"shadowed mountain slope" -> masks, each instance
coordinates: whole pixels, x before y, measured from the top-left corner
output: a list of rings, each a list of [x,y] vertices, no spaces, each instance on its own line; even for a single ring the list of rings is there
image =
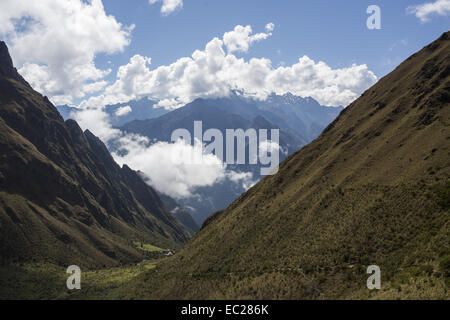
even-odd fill
[[[48,99],[32,89],[14,68],[5,43],[0,41],[0,264],[13,262],[46,261],[64,265],[76,264],[82,267],[96,267],[143,260],[142,254],[135,246],[134,241],[140,241],[166,248],[179,248],[188,238],[188,233],[180,226],[166,209],[156,192],[144,182],[138,174],[126,166],[121,168],[116,164],[103,143],[89,131],[83,132],[75,121],[69,120],[65,122]]]
[[[409,58],[355,101],[313,142],[285,160],[276,175],[267,177],[243,195],[228,208],[210,217],[204,224],[202,229],[178,254],[124,288],[119,289],[113,295],[152,298],[248,298],[271,299],[376,298],[435,298],[448,299],[450,268],[450,179],[450,31],[437,40]],[[377,265],[381,268],[382,290],[369,291],[366,286],[368,265]]]

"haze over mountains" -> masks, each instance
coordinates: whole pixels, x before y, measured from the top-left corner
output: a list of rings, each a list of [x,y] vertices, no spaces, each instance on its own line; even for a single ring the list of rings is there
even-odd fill
[[[45,261],[63,265],[75,264],[85,267],[100,267],[141,261],[145,256],[135,245],[136,240],[165,248],[178,249],[189,237],[189,232],[183,228],[165,207],[155,190],[146,184],[138,173],[126,166],[118,167],[103,143],[89,131],[83,132],[74,120],[65,121],[47,98],[33,90],[14,68],[5,43],[0,43],[0,227],[0,265],[16,262]]]
[[[440,38],[409,58],[355,101],[314,141],[286,159],[277,174],[263,179],[225,210],[218,212],[206,221],[201,231],[174,257],[114,292],[110,296],[168,299],[340,299],[358,298],[448,299],[450,272],[450,207],[449,203],[450,181],[450,32],[446,32]],[[368,291],[366,285],[368,265],[379,265],[382,276],[382,290]]]

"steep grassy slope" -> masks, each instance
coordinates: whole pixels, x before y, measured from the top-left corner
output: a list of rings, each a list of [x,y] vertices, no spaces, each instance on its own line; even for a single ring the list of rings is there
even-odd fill
[[[283,162],[278,175],[267,177],[244,194],[227,209],[208,219],[201,230],[180,253],[115,292],[112,296],[151,298],[262,298],[266,299],[377,298],[449,298],[450,252],[449,176],[450,172],[450,40],[448,31],[442,37],[408,59],[354,102],[313,142]],[[380,266],[382,274],[382,291],[369,291],[366,287],[366,267],[373,264]]]
[[[15,262],[45,261],[64,266],[75,264],[85,268],[107,266],[143,260],[143,253],[134,245],[134,240],[167,248],[179,248],[189,236],[165,208],[155,191],[143,182],[139,175],[126,166],[121,168],[116,164],[103,143],[90,132],[83,132],[75,121],[64,122],[56,109],[47,98],[34,91],[17,72],[13,65],[5,43],[0,42],[0,266]]]

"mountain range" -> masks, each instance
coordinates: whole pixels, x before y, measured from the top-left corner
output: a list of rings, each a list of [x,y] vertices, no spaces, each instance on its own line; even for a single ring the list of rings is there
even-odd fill
[[[194,121],[201,121],[204,131],[211,129],[219,129],[225,137],[226,129],[268,129],[280,129],[280,161],[284,160],[288,156],[317,137],[320,133],[343,109],[342,107],[323,107],[314,99],[295,96],[289,93],[281,96],[273,94],[263,101],[244,97],[239,91],[233,91],[229,97],[213,99],[198,99],[178,109],[171,111],[160,108],[155,108],[156,102],[147,99],[111,106],[106,106],[104,110],[109,116],[110,122],[124,132],[136,134],[147,137],[154,142],[171,142],[171,136],[174,131],[181,128],[186,129],[194,136]],[[190,214],[199,226],[214,212],[224,209],[246,191],[247,183],[237,183],[226,178],[225,181],[220,181],[211,186],[199,187],[193,192],[196,196],[185,198],[177,199],[184,212]],[[249,165],[247,160],[245,165],[228,165],[227,169],[239,173],[251,173],[253,184],[263,178],[260,174],[261,165]],[[57,106],[64,118],[70,118],[71,113],[77,109],[66,106]],[[116,114],[119,109],[127,106],[131,107],[126,115],[119,117]],[[125,120],[135,119],[122,125]],[[226,158],[226,149],[224,140],[224,154]],[[109,148],[114,152],[114,143]]]
[[[4,41],[0,43],[0,297],[10,299],[16,297],[129,299],[448,299],[450,279],[450,32],[445,32],[441,37],[410,57],[343,110],[316,139],[291,154],[281,163],[278,173],[263,178],[224,209],[208,217],[194,236],[188,239],[198,228],[189,216],[178,217],[185,209],[172,198],[160,194],[144,182],[145,177],[127,166],[117,165],[104,144],[89,131],[82,131],[74,120],[64,120],[48,99],[32,89],[14,67]],[[244,125],[249,123],[279,126],[287,137],[302,137],[307,143],[316,133],[315,125],[296,128],[300,124],[286,104],[280,103],[272,113],[281,117],[277,120],[259,112],[271,106],[253,108],[249,115],[225,112],[224,119],[237,119]],[[65,268],[73,263],[83,267],[83,290],[68,292],[65,288]],[[368,290],[368,266],[378,266],[381,272],[381,290]],[[162,250],[175,250],[175,255],[147,262],[147,251]],[[186,107],[195,109],[207,105],[218,113],[224,106],[214,101],[197,100]],[[189,114],[169,121],[192,120]],[[286,94],[284,100],[298,99]]]
[[[218,212],[205,221],[200,231],[174,257],[159,264],[156,269],[146,272],[110,296],[162,299],[371,299],[448,299],[450,272],[450,162],[450,32],[446,32],[440,38],[409,58],[350,105],[311,143],[287,158],[276,175],[266,177],[242,195],[226,209]],[[368,268],[373,264],[381,269],[382,289],[370,291],[366,286]]]
[[[216,106],[215,101],[198,99],[188,105],[157,118],[146,120],[136,120],[121,127],[122,132],[132,133],[147,137],[152,141],[171,142],[171,136],[174,131],[180,128],[187,129],[194,137],[194,121],[202,121],[203,132],[209,129],[219,129],[225,137],[226,129],[256,129],[254,130],[279,128],[261,116],[256,116],[253,120],[248,120],[237,114],[224,111]],[[206,218],[216,211],[225,208],[241,194],[246,190],[244,186],[233,181],[227,179],[210,186],[197,188],[195,192],[196,196],[177,200],[190,213],[197,223],[201,225]],[[279,144],[282,149],[287,151],[280,154],[281,160],[299,148],[307,142],[296,135],[281,130]],[[254,181],[260,180],[260,165],[250,165],[247,160],[244,165],[228,165],[226,169],[244,173],[251,173]],[[226,143],[224,139],[224,160],[226,157]]]

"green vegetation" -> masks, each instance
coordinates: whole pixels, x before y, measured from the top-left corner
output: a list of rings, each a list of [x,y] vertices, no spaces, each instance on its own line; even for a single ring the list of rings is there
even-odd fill
[[[144,261],[139,264],[95,270],[82,271],[81,280],[81,290],[73,290],[69,291],[66,286],[67,279],[70,275],[66,273],[66,269],[56,265],[47,263],[23,264],[0,267],[1,276],[0,281],[0,299],[107,299],[111,290],[119,288],[125,285],[144,272],[155,268],[156,262],[148,261]]]
[[[82,289],[71,291],[61,298],[65,299],[108,299],[110,291],[124,286],[142,273],[155,268],[156,264],[153,262],[144,261],[136,265],[120,267],[82,272]]]
[[[443,208],[444,209],[450,209],[450,182],[448,182],[444,185],[437,185],[432,188],[433,198],[437,204]]]
[[[0,267],[0,299],[9,299],[13,300],[20,299],[56,299],[63,293],[67,291],[66,286],[66,282],[67,276],[64,269],[53,264],[44,263],[38,264],[21,264],[5,266]]]
[[[135,241],[134,243],[137,248],[144,251],[149,252],[167,252],[172,251],[169,249],[163,249],[153,245],[140,242],[141,241]]]
[[[436,206],[433,200],[427,198],[427,187],[420,185],[389,187],[372,185],[356,189],[343,189],[330,192],[325,199],[317,200],[318,205],[301,202],[301,206],[317,208],[309,214],[293,208],[279,209],[284,219],[276,219],[268,211],[260,225],[250,210],[244,214],[254,227],[242,229],[237,226],[227,211],[213,221],[193,239],[194,244],[190,243],[172,259],[162,261],[157,271],[145,272],[111,293],[111,297],[135,297],[158,299],[180,297],[190,299],[312,299],[328,298],[371,299],[446,299],[449,293],[449,257],[450,247],[448,243],[450,220],[449,213]],[[382,271],[382,291],[369,291],[366,287],[366,269],[369,264],[378,264]],[[308,221],[308,229],[302,230],[292,225],[297,221]],[[208,229],[217,225],[222,231],[217,235],[218,229]],[[268,232],[271,228],[276,228],[276,233]],[[217,240],[220,244],[212,246]]]

